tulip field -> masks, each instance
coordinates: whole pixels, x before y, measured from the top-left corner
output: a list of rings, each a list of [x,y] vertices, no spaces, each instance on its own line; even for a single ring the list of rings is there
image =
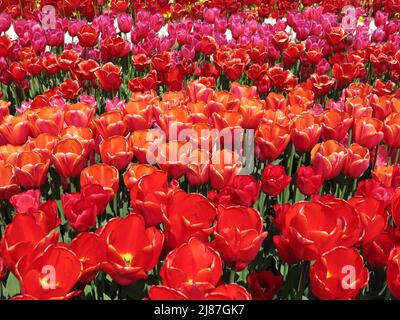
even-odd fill
[[[400,0],[81,0],[0,0],[0,300],[384,300],[400,299]]]

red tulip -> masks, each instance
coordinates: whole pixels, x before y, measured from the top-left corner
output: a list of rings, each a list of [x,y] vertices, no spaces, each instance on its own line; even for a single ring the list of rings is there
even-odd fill
[[[218,253],[206,244],[196,238],[191,238],[187,243],[183,244],[170,252],[165,259],[162,267],[160,273],[163,285],[179,290],[179,289],[196,285],[200,288],[197,290],[205,290],[211,288],[217,284],[222,274],[222,262]]]
[[[311,195],[315,194],[319,192],[321,188],[323,183],[323,179],[322,174],[318,173],[312,166],[301,166],[297,172],[296,183],[297,186],[302,193],[306,195]]]
[[[358,178],[368,169],[370,162],[370,153],[368,149],[357,144],[353,143],[348,147],[345,160],[342,171],[343,171],[343,174],[354,179]]]
[[[396,245],[391,251],[387,261],[386,274],[387,281],[388,287],[390,291],[396,298],[396,299],[400,299],[400,276],[399,278],[400,270],[399,257],[400,251],[400,247]]]
[[[227,207],[219,206],[219,213],[214,234],[215,240],[215,246],[225,263],[239,271],[245,268],[256,256],[263,242],[267,236],[267,232],[263,232],[263,224],[262,219],[258,211],[252,208],[249,208],[237,206],[233,207]]]
[[[342,300],[355,299],[363,288],[367,286],[369,279],[369,274],[368,269],[364,266],[364,262],[362,257],[355,248],[336,247],[322,255],[310,268],[310,284],[312,293],[320,299],[327,300]]]
[[[17,212],[22,213],[26,213],[31,209],[35,209],[35,210],[39,209],[40,203],[40,190],[38,190],[30,189],[30,190],[17,194],[13,196],[9,199],[10,204],[15,208]]]
[[[276,196],[280,194],[289,184],[291,180],[291,177],[286,175],[285,168],[279,165],[267,164],[264,169],[262,173],[261,180],[261,185],[262,189],[267,195],[272,196]]]
[[[135,214],[131,214],[124,218],[116,218],[109,220],[105,226],[99,231],[99,235],[107,242],[108,248],[106,261],[101,264],[101,268],[112,277],[115,281],[121,285],[128,285],[137,280],[147,278],[146,272],[150,271],[158,262],[163,245],[164,237],[162,232],[158,229],[154,227],[145,228],[145,224],[143,218],[139,215]]]
[[[329,140],[322,143],[315,145],[311,151],[311,158],[313,166],[316,171],[322,175],[325,180],[329,180],[335,178],[340,172],[344,164],[346,153],[346,149],[341,144],[334,140]]]
[[[122,73],[122,67],[114,65],[113,63],[109,62],[108,62],[99,69],[94,72],[95,75],[102,89],[106,91],[112,91],[114,92],[118,90],[122,82],[121,71]]]
[[[69,248],[78,258],[81,262],[83,267],[81,275],[78,282],[82,284],[86,284],[92,281],[96,275],[100,268],[101,263],[105,262],[107,255],[107,244],[101,237],[93,233],[85,232],[77,235],[71,242]]]
[[[187,193],[181,190],[178,190],[171,195],[168,199],[163,220],[165,227],[166,243],[167,247],[172,249],[188,241],[191,237],[195,237],[200,240],[207,242],[209,237],[213,231],[213,223],[217,215],[217,209],[202,195],[194,193],[193,194]]]
[[[249,290],[254,300],[271,300],[274,296],[280,289],[283,283],[283,278],[280,274],[276,275],[270,271],[262,271],[260,272],[255,272],[250,274],[247,279],[249,286]]]
[[[79,44],[84,47],[91,47],[95,46],[98,40],[99,33],[98,32],[93,26],[89,25],[82,25],[77,35],[78,36]]]
[[[27,268],[23,272],[18,270],[20,278],[21,292],[24,295],[29,295],[38,299],[43,300],[51,299],[60,300],[68,299],[79,293],[72,291],[80,276],[82,271],[82,264],[73,252],[64,247],[54,245],[50,245],[40,254],[36,257],[33,257]],[[20,265],[16,267],[19,269]]]

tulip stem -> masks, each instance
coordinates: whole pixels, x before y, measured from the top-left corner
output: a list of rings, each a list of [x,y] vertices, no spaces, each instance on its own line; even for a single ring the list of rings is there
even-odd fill
[[[234,268],[233,267],[230,271],[229,276],[229,283],[234,283],[235,279],[236,272]]]
[[[306,283],[309,263],[308,261],[303,261],[300,266],[300,276],[297,293],[297,300],[302,300],[303,295]]]
[[[394,165],[398,164],[400,149],[400,148],[397,148],[395,157],[393,165],[394,163]]]

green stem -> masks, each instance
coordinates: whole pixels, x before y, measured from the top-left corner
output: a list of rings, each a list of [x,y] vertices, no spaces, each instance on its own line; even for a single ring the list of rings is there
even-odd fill
[[[236,272],[234,268],[233,267],[230,271],[229,276],[229,283],[234,283],[235,279]]]
[[[300,277],[299,282],[296,299],[298,300],[302,300],[303,295],[306,284],[307,279],[307,275],[308,271],[309,263],[308,261],[303,261],[300,267],[301,269]]]

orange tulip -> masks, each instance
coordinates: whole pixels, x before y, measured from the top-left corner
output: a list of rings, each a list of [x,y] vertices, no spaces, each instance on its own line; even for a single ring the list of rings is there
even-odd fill
[[[9,144],[5,145],[0,146],[0,163],[2,162],[6,163],[14,164],[16,159],[20,152],[24,151],[24,146],[16,146]]]
[[[119,183],[119,174],[118,170],[114,167],[103,163],[99,163],[85,168],[81,171],[80,180],[81,187],[82,187],[88,184],[97,184],[101,185],[104,189],[108,191],[110,195],[111,200],[118,191]]]
[[[163,112],[159,109],[155,108],[155,116],[158,126],[163,130],[167,137],[167,138],[175,139],[178,137],[170,137],[171,132],[178,134],[182,130],[189,127],[190,121],[191,119],[189,111],[181,107],[173,107]]]
[[[83,103],[78,103],[65,105],[64,110],[64,115],[65,123],[69,126],[84,127],[88,127],[92,120],[95,113],[95,108]]]
[[[49,159],[51,158],[52,150],[54,146],[58,141],[58,137],[52,135],[47,133],[43,133],[39,135],[35,138],[27,140],[29,141],[25,144],[27,152],[28,151],[35,151],[41,154],[45,159]]]
[[[64,177],[74,177],[78,176],[84,167],[87,162],[87,154],[84,148],[81,143],[77,139],[71,138],[64,138],[57,143],[54,147],[52,153],[52,160],[55,167],[58,173]]]
[[[158,170],[157,169],[157,168],[153,166],[148,164],[144,164],[132,163],[124,174],[123,178],[125,186],[129,190],[138,183],[139,179],[144,176],[148,175]]]
[[[359,177],[367,170],[370,163],[370,153],[368,149],[358,144],[354,143],[347,149],[347,153],[343,168],[343,174],[354,179]]]
[[[264,114],[264,104],[258,99],[254,99],[242,98],[241,105],[240,103],[239,111],[242,117],[242,127],[246,129],[255,129],[260,122]]]
[[[375,94],[369,98],[369,102],[373,110],[373,117],[379,119],[379,120],[383,120],[389,115],[392,113],[392,102],[389,95],[381,96],[379,96]]]
[[[385,144],[392,148],[400,148],[400,113],[393,113],[390,115],[385,119],[383,129],[384,137],[383,137]]]
[[[15,163],[15,173],[19,184],[28,189],[31,188],[37,188],[41,186],[46,180],[46,179],[50,164],[50,160],[45,158],[39,153],[35,151],[26,151],[20,153],[17,157]]]
[[[266,108],[269,109],[276,110],[280,110],[284,112],[287,110],[287,101],[284,95],[279,93],[271,92],[270,92],[266,98]]]
[[[133,152],[129,148],[129,146],[126,138],[122,136],[113,136],[108,138],[101,142],[99,149],[102,161],[107,164],[114,166],[120,171],[124,170],[127,166],[132,160],[133,156]]]
[[[384,135],[382,131],[383,127],[383,123],[379,120],[371,117],[362,117],[355,120],[353,129],[354,135],[354,141],[359,144],[370,149],[376,147],[381,141]]]
[[[160,132],[154,131],[156,130],[147,129],[145,130],[138,130],[134,132],[130,135],[129,140],[130,149],[133,151],[134,155],[140,163],[155,163],[155,152],[158,148],[160,143],[159,141],[160,137]]]
[[[27,140],[29,135],[29,130],[28,121],[25,116],[22,115],[18,116],[8,116],[4,118],[2,123],[0,126],[0,133],[7,141],[9,143],[13,145],[20,145],[24,144]]]
[[[378,181],[383,185],[388,188],[390,188],[392,184],[392,176],[394,167],[392,166],[381,165],[377,165],[372,172],[372,175],[374,179]]]
[[[32,134],[35,138],[41,133],[47,133],[55,136],[59,134],[62,129],[64,125],[64,115],[62,110],[57,107],[43,107],[31,110],[28,110],[27,116],[29,121],[29,126]]]
[[[126,104],[123,109],[124,115],[124,121],[127,125],[130,131],[132,132],[137,130],[148,129],[152,126],[152,122],[153,112],[152,106],[145,100],[138,101],[131,101]]]
[[[302,152],[307,152],[311,150],[315,145],[318,141],[322,130],[318,120],[310,113],[304,113],[297,117],[296,117],[292,125],[290,132],[291,139],[297,151]]]
[[[0,199],[4,199],[8,200],[10,197],[19,192],[20,189],[15,176],[13,167],[9,164],[4,164],[6,165],[0,165]]]
[[[289,93],[289,109],[292,113],[296,114],[300,114],[306,111],[310,108],[314,101],[314,97],[315,95],[312,90],[304,88],[300,86],[299,87],[293,90]]]
[[[114,110],[107,112],[103,113],[100,117],[94,119],[93,122],[95,128],[98,134],[104,139],[116,135],[120,135],[124,136],[127,134],[128,130],[127,126],[123,120],[123,116],[120,110]]]
[[[212,154],[210,168],[210,179],[211,187],[215,189],[221,189],[225,186],[230,184],[235,176],[241,171],[242,165],[239,161],[239,156],[235,152],[225,149],[221,149],[223,150],[218,150]]]
[[[198,101],[196,102],[188,102],[187,106],[189,111],[190,111],[191,117],[191,121],[194,123],[207,123],[209,118],[208,117],[205,113],[206,102],[202,101]]]
[[[93,131],[90,129],[86,127],[80,127],[70,126],[66,128],[65,128],[61,131],[60,136],[62,138],[73,138],[79,140],[85,150],[87,154],[89,154],[94,150],[95,146],[95,142],[93,138]]]
[[[256,131],[255,136],[255,152],[257,157],[263,162],[267,160],[274,160],[282,154],[286,148],[290,140],[289,129],[274,123],[264,123],[260,124]]]
[[[346,112],[342,112],[336,109],[332,109],[325,112],[322,119],[322,134],[323,140],[332,140],[341,141],[345,137],[353,123],[353,119]]]
[[[205,184],[209,182],[209,176],[210,156],[208,151],[203,149],[196,149],[191,152],[189,162],[187,166],[186,174],[189,184],[193,186],[197,186]]]
[[[311,151],[311,158],[313,166],[317,172],[321,174],[325,180],[329,180],[335,178],[340,172],[344,164],[345,158],[347,152],[344,146],[334,140],[328,140],[316,145]]]
[[[190,143],[183,141],[176,141],[174,140],[160,145],[157,151],[157,156],[156,161],[159,167],[163,170],[167,172],[169,176],[175,179],[178,179],[183,176],[186,172],[189,161],[190,154],[192,150]]]

